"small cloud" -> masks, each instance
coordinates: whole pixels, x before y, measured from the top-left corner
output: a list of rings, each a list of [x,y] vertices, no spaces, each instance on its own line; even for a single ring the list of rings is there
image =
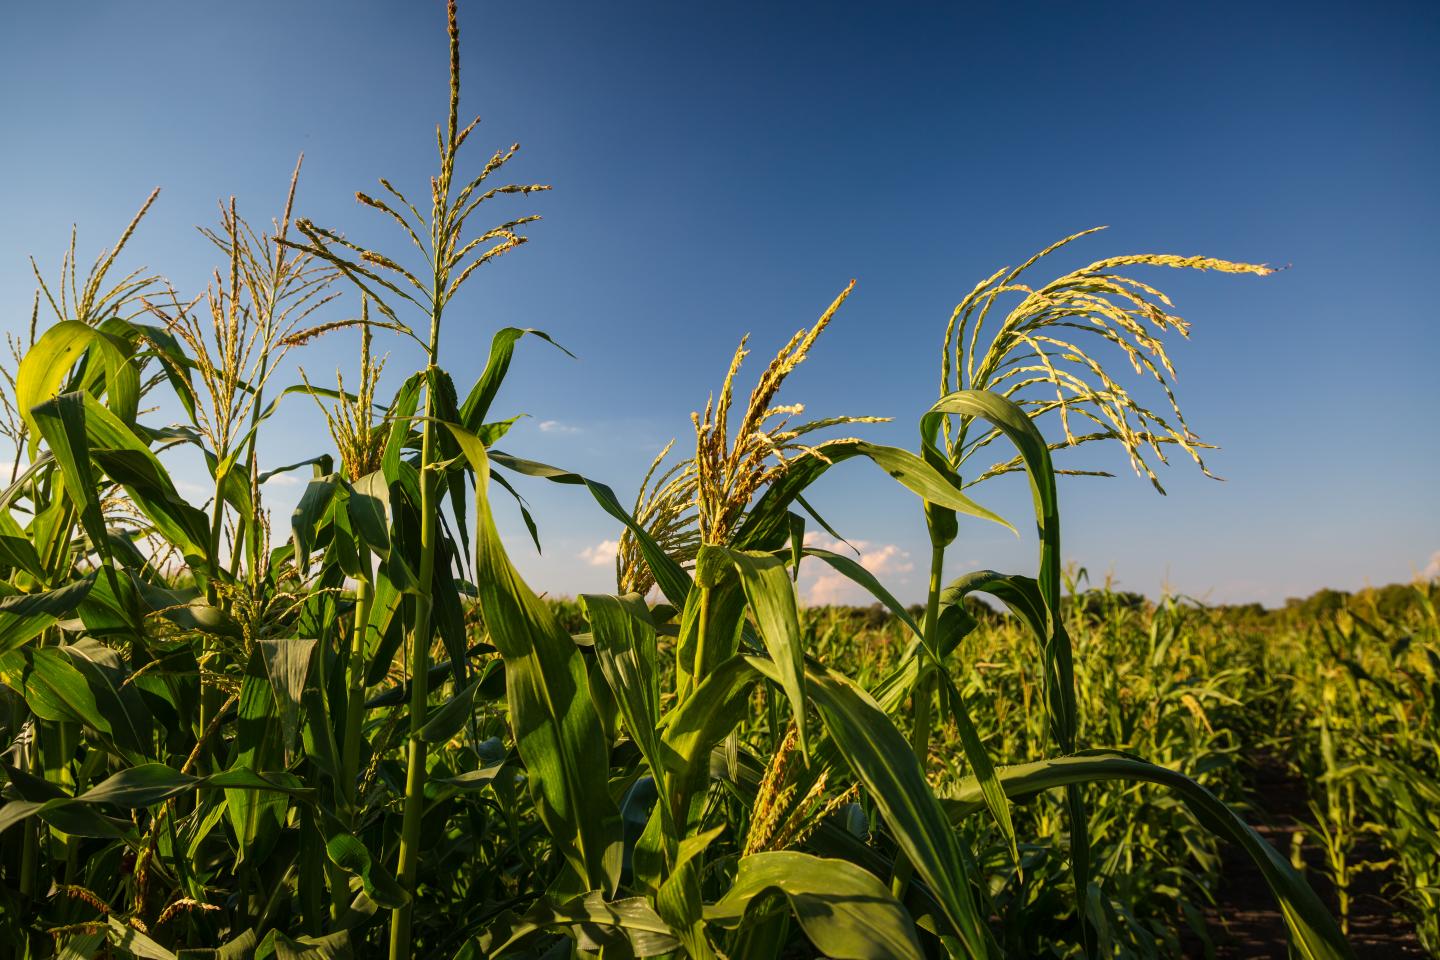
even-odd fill
[[[578,556],[592,566],[606,566],[614,563],[618,553],[619,543],[615,540],[604,540],[597,544],[583,549]]]
[[[287,487],[299,485],[301,481],[294,475],[290,473],[281,473],[273,475],[266,479],[264,486]]]
[[[1431,556],[1427,564],[1422,570],[1420,574],[1421,578],[1427,581],[1440,579],[1440,550],[1436,550]]]
[[[806,545],[844,554],[856,559],[860,565],[879,579],[892,578],[899,582],[886,584],[894,593],[897,585],[907,582],[905,575],[914,570],[914,564],[908,552],[895,544],[877,544],[863,540],[852,540],[848,544],[822,538],[811,531],[805,535]],[[803,590],[803,597],[808,604],[817,606],[850,604],[863,605],[875,602],[875,598],[852,580],[821,561],[808,557],[802,564],[802,580],[809,580]]]
[[[579,427],[556,420],[544,420],[539,422],[538,427],[541,432],[557,434],[577,434],[582,431]]]

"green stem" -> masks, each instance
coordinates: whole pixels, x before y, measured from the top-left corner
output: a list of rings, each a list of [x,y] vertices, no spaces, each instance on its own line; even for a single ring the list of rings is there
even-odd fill
[[[932,732],[933,718],[931,707],[937,680],[934,670],[940,669],[940,664],[931,664],[932,669],[923,673],[915,694],[916,715],[911,740],[916,757],[924,769],[928,759],[928,748]],[[922,626],[926,646],[932,650],[938,649],[938,628],[939,604],[943,578],[944,547],[935,545],[932,549],[926,611]]]
[[[356,811],[356,781],[359,770],[359,758],[362,733],[366,667],[365,654],[368,625],[373,597],[373,589],[369,581],[361,579],[356,584],[356,602],[349,660],[348,691],[346,701],[346,718],[342,751],[342,788],[345,801],[355,816]]]
[[[223,477],[216,477],[210,535],[210,553],[208,567],[209,576],[206,585],[207,604],[216,608],[219,603],[217,584],[221,569],[219,556],[223,531],[224,503],[223,494]],[[199,718],[198,727],[200,737],[207,730],[217,708],[219,691],[206,686],[202,680],[199,690]],[[202,661],[211,649],[211,640],[202,636]],[[198,767],[202,773],[210,773],[202,747],[202,753]],[[217,452],[217,463],[222,461]]]
[[[398,867],[399,883],[410,896],[406,904],[392,911],[389,960],[405,960],[410,957],[410,929],[418,866],[418,851],[424,803],[426,745],[419,735],[426,718],[432,597],[436,543],[436,486],[433,469],[434,400],[433,389],[427,377],[426,398],[426,416],[423,429],[420,478],[421,557],[418,575],[420,588],[415,600],[415,619],[411,639],[411,666],[410,736],[408,743],[407,774]],[[434,372],[437,325],[432,326],[430,372]]]
[[[923,772],[928,762],[928,752],[933,726],[932,702],[936,687],[939,664],[926,662],[913,693],[914,719],[911,735],[911,747]],[[929,650],[937,649],[939,602],[943,578],[944,547],[935,543],[932,548],[929,583],[925,616],[922,625],[925,645]],[[897,857],[891,883],[892,891],[898,899],[902,897],[913,873],[913,865],[902,851]]]

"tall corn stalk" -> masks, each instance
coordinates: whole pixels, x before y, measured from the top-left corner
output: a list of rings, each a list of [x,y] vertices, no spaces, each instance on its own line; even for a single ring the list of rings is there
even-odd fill
[[[449,101],[445,125],[436,129],[440,168],[431,181],[430,209],[426,216],[384,178],[379,182],[388,199],[357,192],[357,200],[396,221],[422,255],[425,269],[415,272],[382,253],[360,247],[304,218],[296,225],[309,244],[281,242],[331,262],[362,291],[397,328],[414,337],[395,311],[402,301],[428,318],[428,335],[425,339],[424,397],[419,474],[420,555],[415,610],[409,633],[410,732],[398,867],[400,885],[412,899],[392,912],[390,954],[393,960],[410,956],[411,916],[417,876],[421,820],[424,813],[427,745],[419,734],[426,724],[432,628],[431,624],[437,548],[437,520],[443,499],[439,491],[437,420],[447,413],[441,406],[440,337],[446,307],[475,270],[527,241],[516,229],[539,218],[533,215],[516,218],[467,239],[465,224],[483,202],[501,194],[527,194],[548,189],[547,185],[508,185],[483,189],[487,179],[515,155],[519,145],[494,153],[477,176],[455,189],[455,166],[460,149],[479,121],[459,129],[460,67],[459,27],[455,0],[447,2],[447,29],[449,40]]]

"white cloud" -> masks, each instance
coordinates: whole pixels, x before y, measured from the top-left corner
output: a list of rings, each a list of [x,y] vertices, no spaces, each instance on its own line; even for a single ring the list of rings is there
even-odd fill
[[[538,427],[541,432],[560,434],[577,434],[581,432],[579,427],[556,420],[544,420],[539,422]]]
[[[807,545],[849,555],[894,593],[901,592],[900,588],[909,581],[906,575],[915,569],[908,552],[895,544],[877,544],[863,540],[853,540],[847,544],[822,538],[809,530],[804,538]],[[848,577],[821,561],[808,558],[802,562],[801,590],[803,599],[810,605],[841,605],[846,604],[867,605],[875,601],[874,597]]]
[[[1440,550],[1436,550],[1431,556],[1427,564],[1422,570],[1420,575],[1423,580],[1431,580],[1440,579]]]
[[[291,473],[279,473],[268,478],[265,482],[264,486],[286,487],[299,485],[301,483],[300,479]]]
[[[618,552],[619,543],[615,540],[604,540],[597,544],[583,549],[578,556],[592,566],[606,566],[614,563]]]

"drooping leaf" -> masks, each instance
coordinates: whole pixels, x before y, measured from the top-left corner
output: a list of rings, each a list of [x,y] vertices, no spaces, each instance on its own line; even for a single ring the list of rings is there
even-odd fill
[[[281,736],[285,762],[287,766],[293,752],[300,725],[301,701],[316,642],[315,638],[262,638],[256,643],[272,686],[272,694],[279,707]]]
[[[728,924],[741,922],[751,902],[775,889],[784,894],[809,939],[824,956],[844,960],[921,960],[925,957],[909,914],[877,877],[848,861],[817,857],[796,851],[774,851],[741,858],[736,879],[723,898],[703,911],[707,921]]]
[[[852,771],[891,828],[896,842],[941,904],[956,936],[971,956],[988,955],[991,938],[970,889],[969,862],[906,738],[870,697],[842,675],[815,665],[807,673],[807,686],[829,734]],[[751,666],[774,681],[779,679],[779,670],[767,660],[749,657]]]
[[[510,456],[497,450],[489,452],[493,462],[521,474],[547,479],[557,483],[585,486],[604,511],[628,528],[636,538],[646,562],[665,597],[678,609],[683,607],[691,585],[691,576],[654,541],[647,530],[637,522],[621,504],[610,487],[569,471],[539,463]]]
[[[590,696],[585,665],[577,647],[546,604],[533,594],[511,565],[494,525],[488,498],[489,457],[477,438],[462,428],[448,424],[476,475],[476,571],[479,603],[489,637],[505,661],[510,717],[518,749],[525,763],[540,819],[577,876],[591,888],[613,891],[618,882],[624,840],[619,812],[608,791],[608,764],[595,762],[609,750]]]
[[[472,715],[475,695],[483,678],[476,677],[441,706],[430,712],[425,723],[420,732],[420,738],[428,743],[442,743],[448,740],[461,730]]]
[[[1174,791],[1207,829],[1241,847],[1255,862],[1275,898],[1291,934],[1292,947],[1302,956],[1314,960],[1344,960],[1353,956],[1351,948],[1323,903],[1288,861],[1225,804],[1199,784],[1180,773],[1116,751],[1084,751],[1075,755],[1004,767],[999,772],[1000,781],[1010,797],[1022,797],[1050,789],[1111,780],[1153,782]],[[983,805],[979,783],[968,777],[950,791],[943,802],[950,820],[957,823]]]
[[[0,654],[19,648],[42,633],[59,619],[73,612],[89,593],[96,580],[96,573],[92,573],[83,578],[49,591],[29,594],[13,592],[14,588],[0,582],[0,649]]]
[[[902,449],[877,445],[860,440],[846,439],[819,444],[816,449],[824,456],[807,456],[796,459],[786,471],[758,500],[733,538],[732,546],[749,550],[773,550],[782,547],[788,532],[790,505],[831,466],[858,455],[869,459],[903,485],[926,500],[965,514],[992,521],[1014,530],[1007,521],[971,500],[921,457]]]
[[[394,876],[383,866],[375,863],[369,850],[355,837],[342,829],[338,823],[327,817],[327,835],[325,839],[326,854],[332,862],[346,872],[360,877],[366,894],[382,907],[393,910],[409,902],[409,896]]]
[[[795,587],[788,576],[783,562],[767,553],[732,550],[727,553],[734,564],[766,649],[779,670],[781,685],[791,703],[793,717],[802,754],[808,754],[806,715],[807,704],[804,681],[804,657]]]

